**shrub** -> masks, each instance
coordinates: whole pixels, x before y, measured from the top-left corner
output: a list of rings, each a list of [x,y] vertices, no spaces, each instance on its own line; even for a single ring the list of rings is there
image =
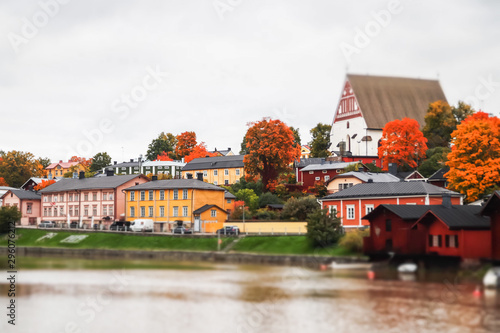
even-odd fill
[[[9,227],[9,223],[12,222],[17,222],[21,219],[22,215],[21,213],[16,206],[4,206],[0,207],[0,234],[5,233],[7,233],[10,228]]]
[[[269,204],[281,204],[282,202],[278,197],[278,196],[271,193],[271,192],[268,192],[264,193],[260,196],[258,201],[259,203],[259,207],[262,208]]]
[[[279,219],[279,214],[276,212],[268,209],[262,208],[263,209],[258,209],[256,213],[256,218],[260,220],[275,220]]]
[[[350,232],[348,232],[340,239],[339,244],[339,245],[347,249],[352,252],[362,253],[363,249],[363,238],[369,236],[369,229],[364,230],[358,229]]]
[[[328,209],[319,209],[308,215],[307,232],[307,236],[311,241],[314,247],[326,247],[336,243],[341,236],[343,232],[340,218],[335,215],[337,214],[328,214]]]
[[[320,204],[319,204],[314,196],[310,196],[306,197],[302,197],[297,199],[293,197],[288,200],[285,204],[282,213],[282,217],[287,218],[295,218],[298,220],[302,221],[306,220],[307,216],[320,208]]]

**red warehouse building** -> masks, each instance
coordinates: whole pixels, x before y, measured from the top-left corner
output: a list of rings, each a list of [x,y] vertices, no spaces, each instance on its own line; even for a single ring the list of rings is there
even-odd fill
[[[495,191],[492,195],[483,208],[480,215],[487,216],[490,218],[491,228],[491,234],[492,256],[492,260],[500,261],[500,191]]]
[[[427,240],[425,246],[425,253],[428,255],[434,255],[452,257],[459,257],[462,259],[476,259],[491,258],[492,248],[492,241],[489,218],[480,215],[482,208],[481,206],[442,206],[438,207],[434,207],[422,216],[411,228],[424,233]]]
[[[314,186],[315,182],[321,181],[326,182],[333,178],[335,176],[343,173],[345,168],[351,165],[357,165],[361,163],[357,162],[339,162],[327,161],[320,164],[311,164],[304,167],[297,171],[297,182],[301,183],[305,186]],[[368,171],[368,168],[362,164],[361,171]]]
[[[331,212],[335,210],[342,220],[342,225],[346,228],[369,226],[369,220],[362,218],[382,204],[403,205],[439,205],[443,203],[443,196],[448,194],[451,198],[451,204],[458,205],[462,205],[462,195],[458,193],[423,182],[391,182],[387,183],[368,183],[358,184],[335,193],[323,197],[320,201],[323,208],[328,208]]]

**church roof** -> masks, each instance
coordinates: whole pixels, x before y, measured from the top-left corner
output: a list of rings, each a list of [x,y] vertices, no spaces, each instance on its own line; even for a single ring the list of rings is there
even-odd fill
[[[347,79],[350,83],[365,120],[368,128],[383,128],[387,122],[406,117],[414,119],[418,121],[422,128],[425,124],[424,117],[427,111],[429,104],[438,100],[446,101],[446,98],[438,80],[433,80],[406,78],[359,75],[348,74]]]

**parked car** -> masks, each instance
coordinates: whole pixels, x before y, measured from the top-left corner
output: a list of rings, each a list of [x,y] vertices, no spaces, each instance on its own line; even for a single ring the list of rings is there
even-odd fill
[[[71,222],[69,227],[72,228],[78,228],[78,222],[74,221],[72,222]]]
[[[130,230],[136,232],[153,232],[154,226],[154,221],[151,219],[137,219],[132,222],[131,221]]]
[[[182,226],[177,226],[177,227],[173,229],[172,233],[175,234],[193,234],[192,229],[186,228]]]
[[[41,221],[41,222],[38,227],[41,228],[54,228],[56,225],[54,221]]]
[[[226,226],[222,228],[217,230],[217,233],[221,235],[238,235],[239,233],[239,228],[236,226]]]
[[[120,231],[131,231],[130,225],[128,225],[123,222],[115,222],[110,225],[109,230]]]

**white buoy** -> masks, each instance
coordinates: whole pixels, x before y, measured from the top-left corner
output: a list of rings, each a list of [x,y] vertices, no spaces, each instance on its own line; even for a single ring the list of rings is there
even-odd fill
[[[485,288],[500,288],[500,267],[491,267],[485,275],[483,279],[483,284]]]
[[[400,265],[399,265],[397,269],[399,273],[414,273],[416,272],[418,268],[417,264],[413,263],[405,263]]]

